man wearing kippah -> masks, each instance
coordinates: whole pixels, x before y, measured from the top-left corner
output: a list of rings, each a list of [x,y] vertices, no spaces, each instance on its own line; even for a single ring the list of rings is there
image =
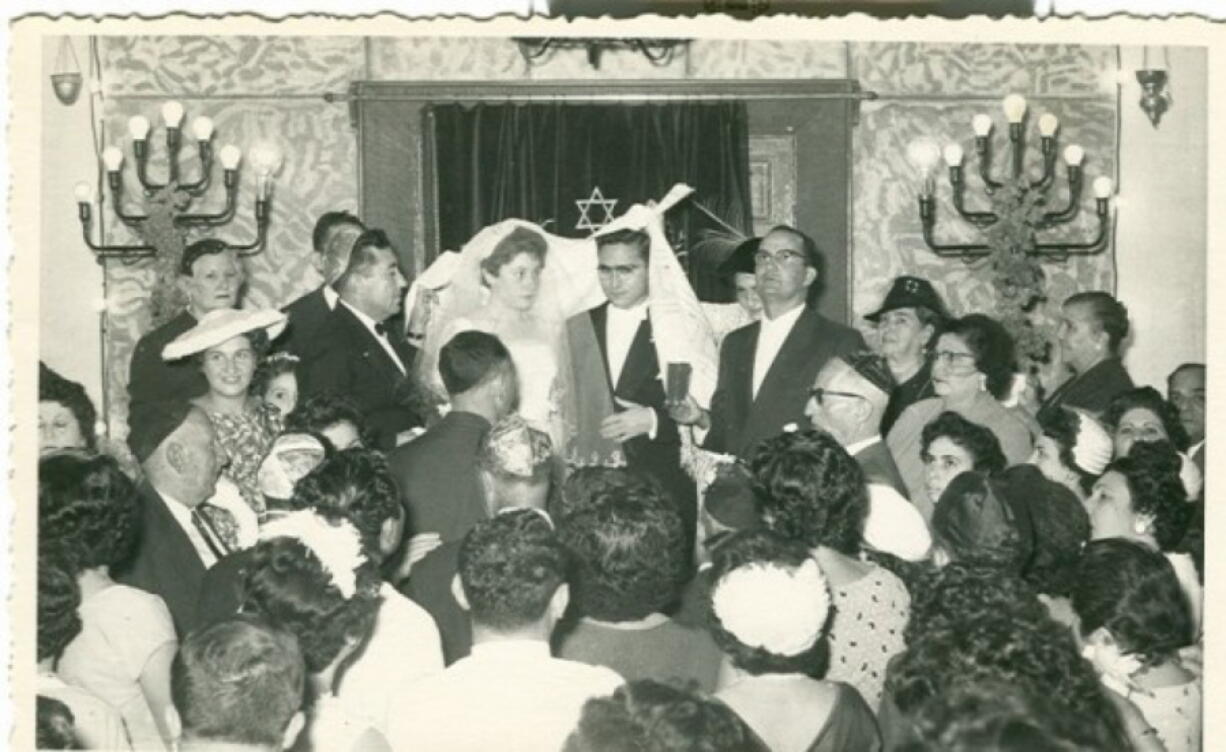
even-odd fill
[[[814,427],[832,435],[858,463],[864,473],[869,499],[869,510],[863,529],[863,541],[869,547],[912,562],[924,558],[932,543],[924,518],[907,499],[906,487],[892,455],[878,429],[895,383],[884,357],[867,351],[860,351],[832,358],[818,373],[805,411]]]
[[[161,596],[170,612],[180,640],[199,624],[197,607],[205,571],[228,552],[228,545],[201,509],[213,494],[223,464],[217,453],[215,431],[205,412],[185,401],[171,401],[137,404],[130,416],[129,446],[145,472],[145,481],[140,485],[141,531],[131,558],[116,572],[119,582]]]
[[[209,312],[237,306],[245,275],[236,252],[220,240],[203,239],[189,245],[184,252],[179,264],[177,285],[187,298],[186,308],[173,318],[143,336],[135,346],[130,364],[128,389],[131,408],[143,403],[172,399],[186,400],[203,394],[207,389],[207,382],[198,365],[192,360],[168,362],[163,359],[162,352],[166,345],[193,327]]]

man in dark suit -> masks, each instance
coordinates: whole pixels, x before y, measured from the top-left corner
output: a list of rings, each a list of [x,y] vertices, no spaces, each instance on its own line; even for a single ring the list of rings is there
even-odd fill
[[[357,217],[346,211],[331,211],[325,213],[317,220],[312,237],[314,253],[311,258],[313,266],[324,277],[324,283],[314,290],[300,297],[284,308],[289,320],[286,331],[278,344],[278,348],[293,354],[305,361],[311,360],[316,353],[317,342],[340,298],[333,285],[346,268],[354,244],[365,228]]]
[[[434,533],[444,542],[461,539],[471,527],[488,516],[485,499],[477,468],[477,458],[481,443],[492,424],[513,410],[519,394],[514,365],[506,348],[496,336],[485,332],[467,331],[457,334],[439,350],[439,371],[451,401],[451,411],[421,436],[393,450],[388,456],[389,469],[397,483],[405,510],[407,526],[412,534]]]
[[[306,397],[327,392],[348,396],[360,409],[371,432],[375,448],[386,451],[396,446],[409,430],[420,425],[412,369],[416,351],[395,327],[385,324],[400,308],[405,280],[399,268],[397,255],[383,230],[367,230],[355,242],[347,267],[335,285],[341,298],[318,337],[318,353],[305,369],[302,393]]]
[[[141,532],[133,555],[118,572],[118,581],[156,594],[166,602],[180,639],[199,624],[197,605],[205,570],[230,551],[201,508],[213,494],[223,464],[217,454],[214,428],[204,412],[184,401],[143,403],[130,416],[129,446],[142,465],[146,477],[141,486]]]
[[[890,486],[906,499],[907,493],[905,484],[889,449],[880,434],[880,424],[895,384],[887,362],[883,356],[865,351],[861,351],[831,358],[817,374],[806,410],[813,427],[830,433],[860,464],[867,482]]]
[[[1179,413],[1180,420],[1189,437],[1189,445],[1188,454],[1204,475],[1205,455],[1205,422],[1207,373],[1205,363],[1184,363],[1175,369],[1168,378],[1168,400]]]
[[[188,300],[186,309],[156,329],[145,334],[137,343],[131,359],[128,387],[130,405],[134,408],[144,402],[156,402],[166,400],[184,400],[201,395],[207,390],[207,382],[198,364],[192,358],[168,362],[162,358],[162,350],[166,345],[191,328],[206,314],[214,310],[236,307],[245,275],[236,252],[220,240],[204,239],[187,246],[180,260],[177,284]]]
[[[620,442],[630,470],[656,478],[681,516],[688,544],[692,548],[697,526],[697,502],[695,485],[680,465],[680,437],[677,424],[667,412],[665,387],[654,342],[650,315],[648,266],[651,237],[643,230],[624,229],[597,237],[598,253],[598,277],[608,302],[579,315],[570,322],[571,326],[584,324],[583,318],[589,319],[603,360],[605,383],[613,399],[614,411],[599,427],[602,437]]]
[[[673,408],[673,416],[679,423],[695,425],[707,431],[703,446],[712,451],[728,453],[747,458],[760,440],[776,435],[788,424],[804,424],[810,387],[816,375],[829,358],[865,348],[863,337],[854,329],[828,320],[806,305],[809,288],[817,281],[820,258],[815,242],[805,234],[793,227],[777,226],[763,237],[754,259],[758,294],[763,303],[764,318],[730,333],[722,343],[717,384],[709,412],[702,410],[691,398]]]

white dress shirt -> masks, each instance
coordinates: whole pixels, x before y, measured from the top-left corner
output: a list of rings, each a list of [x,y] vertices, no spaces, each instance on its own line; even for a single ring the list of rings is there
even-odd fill
[[[339,294],[330,284],[324,284],[321,289],[324,300],[330,310],[335,310],[336,306],[340,299]]]
[[[376,331],[376,322],[368,316],[345,301],[340,299],[340,304],[345,306],[363,325],[379,343],[402,373],[407,375],[406,368],[385,334],[381,334]]]
[[[798,320],[804,309],[803,303],[773,319],[764,315],[761,320],[761,324],[755,352],[752,379],[752,394],[755,398],[764,379],[785,340]]]
[[[396,694],[389,706],[396,710],[390,719],[387,738],[393,750],[446,750],[450,752],[486,752],[497,749],[513,749],[517,752],[558,752],[577,723],[584,703],[590,698],[610,695],[624,680],[609,668],[551,657],[548,643],[538,640],[510,639],[476,643],[468,657]]]
[[[607,307],[606,328],[606,343],[607,363],[613,386],[617,384],[627,356],[641,323],[646,320],[648,308],[646,298],[640,304],[629,308],[620,308],[611,304]]]
[[[172,516],[184,531],[205,568],[210,568],[218,560],[198,529],[192,521],[192,509],[162,491],[155,489]]]
[[[876,443],[884,441],[880,434],[876,434],[868,438],[860,440],[844,447],[845,451],[850,455],[854,457],[860,451]]]

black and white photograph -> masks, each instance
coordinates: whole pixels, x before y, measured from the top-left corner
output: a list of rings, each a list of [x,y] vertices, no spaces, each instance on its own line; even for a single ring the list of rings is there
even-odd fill
[[[11,24],[12,428],[12,748],[262,752],[942,752],[1050,750],[1193,752],[1216,749],[1212,703],[1216,571],[1204,551],[1223,523],[1206,499],[1218,486],[1207,439],[1209,362],[1221,352],[1208,292],[1223,275],[1210,245],[1221,245],[1222,153],[1224,27],[1201,19],[835,19],[773,14],[566,20],[558,7],[551,17],[418,21],[395,17],[26,18]]]

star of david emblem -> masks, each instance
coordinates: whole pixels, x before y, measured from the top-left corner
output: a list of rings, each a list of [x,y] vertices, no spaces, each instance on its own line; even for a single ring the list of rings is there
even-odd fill
[[[580,216],[576,224],[576,229],[596,231],[613,221],[614,217],[613,211],[619,199],[605,199],[599,187],[595,186],[589,198],[576,200],[576,205],[580,212]],[[593,206],[598,206],[604,210],[604,219],[594,223],[590,215]]]

